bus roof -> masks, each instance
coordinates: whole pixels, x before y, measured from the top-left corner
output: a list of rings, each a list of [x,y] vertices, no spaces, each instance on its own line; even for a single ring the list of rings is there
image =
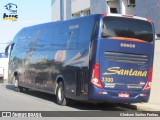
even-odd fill
[[[153,22],[148,18],[146,18],[132,15],[122,14],[118,14],[110,13],[106,13],[102,15],[104,16],[103,17],[107,16],[111,16],[115,17],[113,16],[118,17],[123,17],[137,19],[142,20],[150,22]]]

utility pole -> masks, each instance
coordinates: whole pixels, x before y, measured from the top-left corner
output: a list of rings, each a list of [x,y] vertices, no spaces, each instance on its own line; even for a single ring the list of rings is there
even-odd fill
[[[121,14],[125,14],[125,10],[124,7],[125,9],[124,1],[123,0],[119,0],[119,13]]]
[[[64,0],[60,0],[60,20],[64,20]]]
[[[72,9],[72,1],[70,0],[66,0],[66,19],[71,19],[72,17],[72,11],[71,13]]]

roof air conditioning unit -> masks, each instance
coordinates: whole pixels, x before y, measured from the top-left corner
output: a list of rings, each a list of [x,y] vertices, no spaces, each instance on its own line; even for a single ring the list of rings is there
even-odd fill
[[[128,7],[133,6],[131,7],[135,7],[135,0],[128,0],[127,3]]]

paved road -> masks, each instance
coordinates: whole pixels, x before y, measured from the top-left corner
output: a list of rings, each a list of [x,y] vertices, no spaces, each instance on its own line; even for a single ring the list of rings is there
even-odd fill
[[[39,92],[31,90],[25,92],[25,91],[21,93],[22,92],[16,92],[12,89],[14,89],[14,86],[12,85],[5,85],[1,83],[0,84],[0,111],[79,111],[92,110],[105,111],[103,110],[110,111],[117,111],[119,110],[126,111],[129,109],[118,107],[108,107],[108,105],[104,106],[105,105],[100,105],[88,103],[84,103],[76,102],[76,103],[69,106],[60,106],[56,104],[55,100],[55,96],[50,94]]]

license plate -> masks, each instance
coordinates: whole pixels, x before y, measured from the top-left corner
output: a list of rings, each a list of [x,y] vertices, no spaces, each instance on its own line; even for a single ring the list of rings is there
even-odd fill
[[[127,93],[118,93],[118,97],[123,98],[129,98],[129,94]]]

